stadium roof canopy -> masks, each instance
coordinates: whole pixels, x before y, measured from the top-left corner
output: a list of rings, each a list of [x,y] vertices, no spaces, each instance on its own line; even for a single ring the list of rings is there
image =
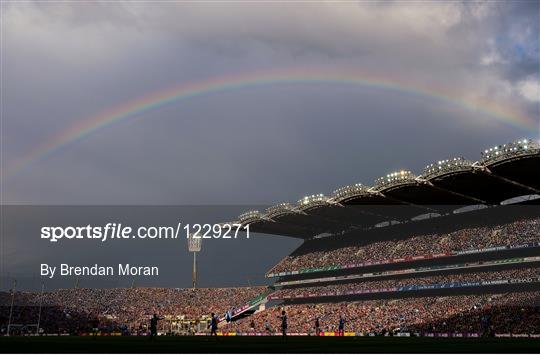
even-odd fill
[[[429,213],[446,214],[464,206],[477,205],[498,205],[511,198],[527,195],[540,194],[540,143],[532,140],[521,140],[488,149],[482,152],[481,159],[475,162],[461,158],[455,158],[438,161],[427,166],[420,175],[404,170],[391,173],[377,179],[372,187],[356,184],[336,189],[329,197],[322,194],[307,196],[294,203],[284,203],[268,208],[265,212],[249,211],[239,216],[236,223],[249,224],[251,232],[280,235],[304,239],[325,235],[342,234],[357,229],[368,228],[382,222],[397,221],[403,222],[417,216]]]

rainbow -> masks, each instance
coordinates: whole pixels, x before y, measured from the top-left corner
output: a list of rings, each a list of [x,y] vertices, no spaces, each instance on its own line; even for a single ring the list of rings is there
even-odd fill
[[[146,95],[105,110],[98,114],[80,120],[42,144],[37,146],[11,165],[5,170],[4,178],[12,177],[29,167],[34,163],[71,144],[75,143],[96,132],[112,125],[165,105],[199,96],[227,91],[251,88],[261,86],[292,83],[315,83],[349,85],[397,92],[446,103],[472,112],[487,115],[498,121],[528,132],[538,132],[538,122],[517,111],[499,105],[495,103],[478,100],[466,99],[439,87],[423,87],[404,80],[384,78],[352,70],[338,70],[315,68],[308,69],[300,68],[248,73],[238,75],[221,77],[197,82],[188,83]]]

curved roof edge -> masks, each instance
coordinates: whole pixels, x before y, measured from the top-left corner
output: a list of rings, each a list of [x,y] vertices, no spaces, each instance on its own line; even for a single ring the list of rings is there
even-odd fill
[[[401,186],[417,183],[421,180],[430,180],[442,176],[464,171],[469,171],[475,168],[483,168],[509,160],[540,154],[540,144],[537,140],[527,139],[520,140],[487,149],[481,153],[481,160],[476,162],[459,157],[438,161],[427,166],[423,171],[421,175],[417,176],[410,171],[406,170],[397,171],[377,179],[373,187],[366,186],[359,183],[338,188],[328,197],[323,194],[308,195],[297,201],[296,205],[289,203],[283,203],[270,207],[263,213],[256,211],[249,211],[240,215],[237,220],[243,225],[267,220],[286,214],[303,212],[321,206],[325,206],[372,194],[380,193]]]
[[[528,139],[523,139],[511,143],[500,145],[487,149],[482,152],[482,158],[480,163],[485,166],[492,165],[506,160],[524,156],[532,155],[540,153],[540,145],[537,141]]]
[[[427,180],[454,173],[460,172],[469,171],[473,169],[473,162],[462,157],[453,158],[439,161],[431,164],[425,167],[420,178]]]
[[[369,187],[364,186],[360,183],[356,183],[356,184],[344,186],[337,189],[333,191],[332,195],[332,199],[337,203],[339,203],[369,194]]]
[[[375,180],[375,184],[373,188],[376,191],[381,192],[385,190],[391,189],[399,186],[406,185],[413,183],[416,183],[416,176],[410,171],[404,170],[400,170],[402,171],[397,171],[386,175]]]
[[[285,215],[290,214],[294,214],[298,213],[298,212],[295,206],[289,203],[281,203],[270,207],[265,210],[267,218],[271,219]]]
[[[298,209],[301,211],[305,211],[321,206],[325,206],[331,204],[331,199],[326,196],[323,194],[316,194],[314,195],[309,195],[304,197],[297,202]]]

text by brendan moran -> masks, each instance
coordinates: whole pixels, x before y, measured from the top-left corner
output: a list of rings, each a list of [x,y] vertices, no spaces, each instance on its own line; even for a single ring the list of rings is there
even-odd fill
[[[103,266],[96,264],[92,266],[74,266],[67,264],[61,264],[57,266],[52,266],[48,264],[41,264],[40,271],[41,276],[45,276],[51,278],[51,279],[57,276],[134,276],[159,276],[159,268],[156,266],[136,266],[128,264],[119,264],[115,267],[111,266]]]

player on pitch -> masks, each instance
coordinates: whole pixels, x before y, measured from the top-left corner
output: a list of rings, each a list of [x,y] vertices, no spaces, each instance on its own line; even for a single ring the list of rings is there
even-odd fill
[[[157,327],[158,321],[162,319],[163,318],[159,318],[155,312],[150,320],[150,336],[149,340],[151,341],[154,340],[155,337],[157,337]]]

